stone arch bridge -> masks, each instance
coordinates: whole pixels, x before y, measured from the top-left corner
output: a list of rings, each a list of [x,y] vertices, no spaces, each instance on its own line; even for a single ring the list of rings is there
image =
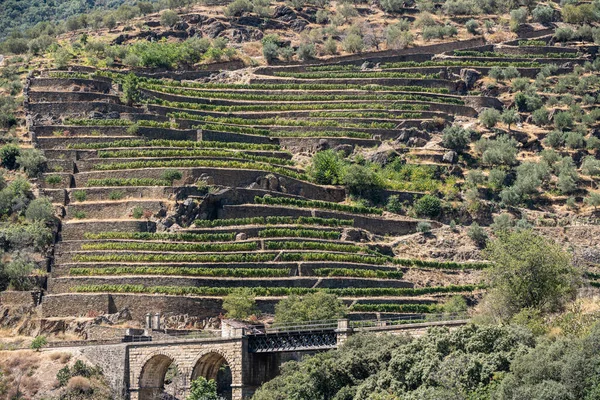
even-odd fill
[[[180,338],[128,344],[126,348],[126,360],[125,377],[129,399],[134,400],[177,399],[186,397],[192,381],[200,377],[219,380],[221,393],[226,398],[233,400],[241,400],[250,397],[257,387],[279,374],[279,365],[301,352],[313,352],[336,348],[352,333],[364,331],[379,333],[406,334],[417,336],[423,335],[430,326],[447,326],[451,328],[466,324],[469,320],[458,318],[434,322],[390,324],[384,321],[350,322],[346,320],[323,322],[299,326],[288,326],[277,328],[224,326],[222,338],[190,339]],[[165,383],[171,364],[176,365],[180,380],[179,396],[165,396]]]

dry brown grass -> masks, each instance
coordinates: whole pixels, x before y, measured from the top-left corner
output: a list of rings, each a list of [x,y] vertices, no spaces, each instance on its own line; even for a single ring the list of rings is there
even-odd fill
[[[67,384],[67,390],[70,392],[85,394],[92,392],[92,386],[90,380],[87,378],[79,376],[74,377],[70,378]]]

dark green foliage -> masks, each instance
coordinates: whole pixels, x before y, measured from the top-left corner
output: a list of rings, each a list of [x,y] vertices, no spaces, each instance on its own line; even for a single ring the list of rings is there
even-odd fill
[[[469,227],[467,232],[468,236],[477,246],[482,247],[486,245],[488,238],[486,231],[475,222]]]
[[[245,319],[253,315],[259,314],[256,304],[254,294],[250,288],[237,288],[223,298],[223,308],[226,312],[227,318],[240,319]]]
[[[54,218],[54,209],[51,202],[48,198],[44,197],[40,197],[31,201],[28,206],[25,212],[25,215],[27,219],[33,222],[38,221],[45,222],[49,221]]]
[[[316,183],[329,185],[341,183],[344,171],[345,164],[340,154],[332,150],[325,150],[315,154],[312,160],[312,163],[308,170],[309,175]]]
[[[212,379],[208,380],[201,376],[191,382],[190,392],[186,400],[218,400],[219,398],[217,395],[217,385],[216,381]]]
[[[429,195],[425,195],[415,202],[414,206],[414,210],[418,217],[422,217],[435,218],[440,214],[441,210],[441,200],[434,196]]]
[[[547,339],[543,341],[534,349],[515,358],[512,364],[511,371],[500,384],[497,391],[497,399],[502,400],[521,398],[535,400],[544,400],[551,399],[560,400],[583,399],[588,400],[597,399],[600,392],[600,379],[597,371],[600,364],[600,357],[598,353],[598,347],[600,343],[600,325],[595,325],[590,333],[582,338],[569,338]]]
[[[182,179],[182,175],[181,171],[173,169],[165,169],[161,174],[161,179],[170,182],[172,185],[175,180],[177,180]]]
[[[275,307],[275,322],[280,324],[301,322],[306,321],[313,321],[334,320],[344,317],[347,311],[346,305],[334,295],[321,292],[312,293],[301,297],[294,295],[280,301]]]
[[[8,144],[0,148],[0,161],[3,167],[10,169],[15,169],[18,165],[16,160],[20,153],[20,148],[17,146],[12,144]]]
[[[291,399],[303,400],[326,399],[380,399],[391,398],[435,400],[477,398],[471,397],[498,376],[508,372],[512,361],[518,356],[534,345],[533,335],[520,328],[469,325],[450,332],[446,329],[431,329],[427,335],[413,340],[400,336],[375,336],[360,334],[350,337],[341,349],[304,358],[301,362],[292,362],[285,365],[281,375],[264,385],[254,395],[253,400],[268,400]]]
[[[134,73],[130,73],[123,78],[122,89],[123,94],[121,100],[128,105],[132,105],[140,101],[139,83],[139,79]]]
[[[18,165],[26,172],[29,177],[34,177],[38,175],[42,172],[46,162],[46,158],[41,150],[35,149],[21,149],[19,154],[15,160],[17,165]]]
[[[369,199],[375,201],[379,201],[379,191],[385,186],[380,176],[376,172],[369,168],[361,165],[353,164],[346,169],[343,179],[344,184],[350,194]]]
[[[496,318],[509,318],[525,308],[537,309],[543,312],[550,312],[558,310],[569,300],[573,298],[579,279],[579,272],[572,266],[570,256],[561,249],[561,247],[536,234],[530,230],[521,229],[513,231],[502,231],[497,233],[498,238],[487,244],[485,257],[494,263],[493,267],[487,270],[489,286],[488,301],[492,303],[496,314]]]
[[[471,140],[472,132],[461,127],[457,125],[445,128],[443,132],[442,145],[447,148],[460,152],[464,151],[468,146]]]

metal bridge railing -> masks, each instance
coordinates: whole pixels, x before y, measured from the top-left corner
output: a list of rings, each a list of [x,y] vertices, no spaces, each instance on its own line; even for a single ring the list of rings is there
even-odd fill
[[[274,324],[270,326],[260,325],[252,325],[244,328],[247,334],[269,334],[291,332],[334,330],[338,328],[338,320],[318,320],[316,321],[307,321],[291,323]]]
[[[368,320],[361,320],[349,321],[349,326],[354,329],[389,326],[394,326],[406,324],[420,323],[437,322],[451,321],[469,319],[468,314],[464,313],[444,313],[442,314],[430,314],[410,315]]]

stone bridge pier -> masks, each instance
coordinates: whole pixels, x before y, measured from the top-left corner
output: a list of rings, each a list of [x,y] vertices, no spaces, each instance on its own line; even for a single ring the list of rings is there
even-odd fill
[[[248,359],[243,355],[247,353],[247,340],[243,338],[232,338],[228,339],[204,341],[180,341],[169,343],[141,343],[128,346],[129,374],[129,395],[131,400],[159,400],[165,388],[165,381],[169,367],[173,364],[178,368],[180,386],[178,392],[184,394],[180,397],[184,399],[189,392],[190,382],[202,376],[208,379],[214,379],[221,383],[224,397],[234,400],[240,400],[251,394],[244,383],[248,381],[249,368]]]

